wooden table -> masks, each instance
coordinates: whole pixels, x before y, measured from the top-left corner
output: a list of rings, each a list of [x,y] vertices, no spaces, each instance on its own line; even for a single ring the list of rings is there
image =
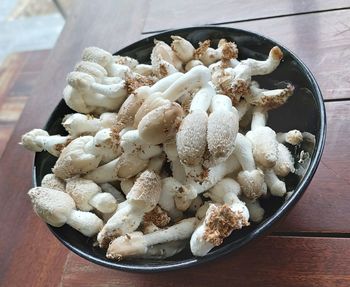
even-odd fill
[[[214,286],[350,286],[350,150],[348,142],[350,135],[350,78],[349,74],[350,56],[350,2],[344,0],[324,1],[320,0],[306,1],[268,0],[224,1],[148,0],[130,1],[124,0],[114,1],[110,0],[101,2],[77,0],[60,37],[38,79],[37,85],[7,146],[0,163],[0,284],[4,286]],[[32,184],[31,179],[33,155],[17,145],[21,134],[35,127],[42,127],[53,109],[60,99],[65,82],[65,77],[79,58],[82,49],[87,46],[95,45],[113,52],[153,32],[169,28],[192,26],[201,24],[214,24],[251,30],[272,38],[288,47],[303,59],[314,73],[322,89],[326,105],[328,121],[328,130],[326,146],[322,160],[313,181],[303,197],[281,225],[271,234],[256,240],[238,252],[195,268],[157,274],[133,274],[111,270],[92,264],[70,252],[53,237],[43,222],[34,215],[26,193]]]

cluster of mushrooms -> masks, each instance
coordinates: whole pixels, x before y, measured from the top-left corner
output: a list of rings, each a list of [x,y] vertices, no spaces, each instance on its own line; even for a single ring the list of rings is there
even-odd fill
[[[151,56],[151,64],[141,64],[133,58],[113,55],[97,47],[89,47],[83,51],[81,60],[67,78],[67,85],[63,92],[65,102],[75,112],[64,117],[62,123],[68,135],[49,135],[47,131],[35,129],[23,135],[21,144],[30,150],[37,152],[46,151],[57,158],[51,174],[47,174],[43,179],[40,187],[33,188],[28,192],[35,211],[45,222],[56,227],[67,224],[88,237],[97,236],[97,245],[107,250],[106,257],[118,260],[131,257],[154,258],[166,258],[182,251],[190,239],[190,251],[196,256],[204,256],[234,231],[263,220],[265,212],[258,200],[271,196],[284,197],[288,194],[284,180],[289,173],[295,172],[294,158],[286,145],[297,145],[313,135],[295,130],[283,133],[277,133],[266,125],[268,111],[283,105],[293,93],[293,86],[289,84],[283,89],[268,90],[261,88],[252,76],[269,74],[277,68],[283,56],[282,52],[277,46],[272,48],[266,60],[260,61],[253,59],[237,60],[238,50],[235,43],[224,39],[220,40],[216,49],[212,48],[209,40],[200,43],[197,49],[186,39],[173,35],[171,46],[162,41],[156,41]]]

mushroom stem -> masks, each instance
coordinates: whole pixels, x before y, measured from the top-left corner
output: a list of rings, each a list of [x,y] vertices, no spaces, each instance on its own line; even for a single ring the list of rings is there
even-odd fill
[[[29,190],[28,195],[30,196],[34,209],[38,216],[42,218],[47,223],[56,227],[60,227],[66,223],[86,236],[90,237],[97,233],[102,228],[103,224],[102,220],[98,218],[95,214],[89,212],[79,211],[75,210],[75,204],[73,199],[66,193],[58,190],[41,187],[36,187]]]
[[[29,150],[36,152],[46,151],[53,155],[57,157],[60,155],[61,151],[71,140],[71,136],[67,136],[55,135],[50,136],[47,131],[39,129],[34,129],[22,135],[20,144]]]
[[[175,241],[184,239],[189,238],[194,230],[197,223],[197,219],[193,217],[185,219],[165,229],[162,229],[145,235],[140,232],[136,232],[117,238],[111,242],[108,248],[107,253],[107,257],[111,259],[115,259],[120,260],[132,256],[139,256],[147,253],[148,248],[157,244]]]
[[[265,181],[269,189],[271,194],[274,196],[283,197],[286,193],[286,187],[284,182],[279,179],[273,170],[274,169],[267,169],[264,174],[265,174]]]
[[[106,247],[111,240],[116,237],[136,230],[142,220],[145,213],[150,211],[155,207],[159,200],[161,189],[160,179],[154,172],[145,170],[136,181],[129,193],[127,195],[127,199],[124,205],[121,209],[117,209],[116,213],[109,219],[101,231],[98,235],[97,239],[101,247]]]

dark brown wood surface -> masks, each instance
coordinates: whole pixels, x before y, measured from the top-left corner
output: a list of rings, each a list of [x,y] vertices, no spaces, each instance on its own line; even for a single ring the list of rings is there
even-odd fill
[[[237,253],[231,254],[221,259],[213,261],[201,266],[176,271],[152,274],[140,274],[128,273],[112,270],[91,264],[72,253],[68,256],[62,278],[62,286],[92,286],[96,287],[109,286],[213,286],[270,286],[297,287],[341,286],[348,287],[350,283],[350,240],[337,238],[314,238],[292,237],[264,237],[245,247]]]
[[[140,1],[135,5],[128,1],[104,1],[104,6],[97,9],[94,1],[77,0],[75,6],[58,41],[40,75],[36,87],[29,100],[0,161],[0,265],[0,286],[150,286],[177,286],[225,284],[235,281],[236,285],[251,286],[350,286],[349,258],[350,236],[350,183],[349,176],[350,150],[347,145],[350,134],[350,102],[345,100],[350,89],[347,68],[349,61],[349,30],[346,26],[349,18],[348,10],[337,11],[259,20],[236,24],[233,26],[257,31],[274,38],[296,52],[314,71],[325,95],[331,101],[326,103],[328,122],[327,142],[323,158],[311,185],[293,210],[275,230],[282,235],[286,232],[291,236],[270,236],[257,240],[238,253],[202,266],[186,270],[155,275],[131,274],[105,269],[79,258],[68,251],[52,236],[45,225],[34,214],[25,193],[31,186],[31,170],[33,155],[17,145],[21,134],[35,127],[42,127],[53,109],[60,99],[66,76],[79,58],[82,49],[87,46],[96,45],[112,52],[144,36],[142,32],[151,15],[147,0]],[[329,1],[334,9],[341,7],[346,1]],[[158,15],[160,23],[168,23],[169,14]],[[198,17],[189,10],[185,10],[188,19],[195,21]],[[304,11],[318,10],[310,3]],[[320,5],[321,1],[302,1]],[[324,232],[327,238],[313,237],[315,233],[320,237]],[[294,12],[290,10],[269,16]],[[264,11],[264,2],[260,8]],[[255,15],[253,10],[251,18]]]

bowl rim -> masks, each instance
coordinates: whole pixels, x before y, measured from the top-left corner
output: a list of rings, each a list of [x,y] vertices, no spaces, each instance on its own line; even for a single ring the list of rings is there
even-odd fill
[[[320,88],[314,76],[310,70],[300,58],[287,48],[268,37],[248,30],[228,27],[224,27],[213,25],[204,25],[202,26],[195,26],[183,28],[165,30],[161,32],[139,40],[117,51],[114,54],[124,53],[143,42],[152,41],[157,37],[174,33],[198,30],[206,30],[210,29],[224,31],[234,31],[246,34],[266,40],[280,47],[289,53],[292,58],[297,61],[303,71],[315,90],[314,99],[319,112],[318,114],[320,122],[319,139],[317,140],[310,164],[304,176],[295,189],[289,200],[282,205],[276,212],[257,226],[240,240],[227,244],[203,257],[195,257],[164,265],[136,265],[116,261],[109,261],[107,258],[103,260],[87,253],[81,250],[65,240],[58,234],[54,228],[47,224],[50,230],[61,243],[73,252],[87,260],[102,266],[123,271],[148,273],[152,273],[162,271],[169,271],[186,268],[198,265],[227,255],[247,244],[270,229],[273,224],[281,219],[297,202],[306,190],[312,179],[320,162],[322,154],[324,149],[326,136],[326,114],[324,102]],[[63,103],[63,99],[61,99],[46,123],[44,129],[47,130],[54,118],[56,108]],[[34,186],[38,186],[36,179],[36,168],[37,154],[35,154],[33,165],[33,169],[32,178]]]

